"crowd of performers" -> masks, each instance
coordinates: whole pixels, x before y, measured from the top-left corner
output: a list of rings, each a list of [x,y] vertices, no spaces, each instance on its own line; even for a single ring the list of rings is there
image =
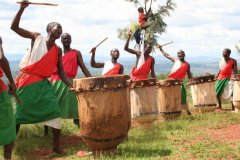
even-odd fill
[[[52,148],[53,152],[58,153],[62,152],[59,145],[61,126],[61,118],[68,119],[73,119],[75,123],[78,123],[77,101],[76,96],[71,90],[73,87],[72,83],[77,73],[79,66],[86,77],[91,77],[91,74],[85,65],[80,51],[71,48],[71,35],[67,33],[62,34],[62,28],[60,24],[56,22],[49,23],[46,29],[47,33],[47,37],[43,37],[40,33],[27,30],[19,27],[21,16],[28,4],[22,3],[18,11],[11,24],[11,29],[22,37],[31,39],[31,47],[20,62],[20,71],[14,82],[8,61],[4,55],[1,36],[0,38],[0,79],[4,74],[5,74],[9,82],[7,87],[1,79],[0,80],[0,145],[4,145],[4,159],[11,159],[11,155],[14,143],[21,124],[28,124],[43,123],[45,127],[45,135],[48,131],[48,127],[52,127],[53,139],[53,144]],[[219,101],[219,108],[221,108],[221,99],[227,99],[231,100],[232,93],[230,92],[232,85],[230,80],[231,76],[237,74],[237,64],[236,60],[230,57],[231,50],[227,49],[223,49],[223,57],[219,64],[220,69],[217,75],[216,89],[217,97]],[[125,51],[136,55],[136,63],[132,69],[131,78],[133,81],[140,80],[147,80],[150,72],[151,78],[156,78],[154,69],[155,59],[150,54],[153,49],[152,45],[145,43],[143,54],[137,50],[129,48],[129,43],[132,33],[130,30],[127,35],[129,35],[124,47]],[[158,47],[161,53],[167,58],[174,63],[171,71],[167,78],[171,79],[182,80],[188,75],[189,82],[192,80],[192,76],[189,63],[185,61],[185,52],[180,49],[177,53],[177,60],[164,51],[160,44]],[[118,49],[112,49],[110,53],[112,60],[104,63],[95,62],[95,57],[96,47],[91,49],[91,66],[95,68],[103,68],[102,75],[115,75],[124,73],[124,67],[117,62],[120,53]],[[16,112],[14,117],[13,107],[10,98],[11,93],[20,99],[16,105]],[[182,84],[182,104],[186,104],[186,90]],[[55,44],[55,41],[60,38],[63,46],[63,50]],[[140,62],[141,55],[144,60]]]

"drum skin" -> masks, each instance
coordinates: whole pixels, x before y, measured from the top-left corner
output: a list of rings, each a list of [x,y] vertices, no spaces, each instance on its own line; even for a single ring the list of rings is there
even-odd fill
[[[207,76],[203,76],[195,78],[192,79],[194,80],[190,83],[191,95],[192,93],[193,106],[194,110],[201,112],[203,112],[214,111],[217,105],[217,101],[215,87],[215,77],[214,75],[211,75]]]
[[[130,87],[130,91],[131,111],[131,116],[133,121],[139,123],[137,124],[142,124],[142,125],[151,123],[157,120],[157,115],[158,113],[156,103],[156,79],[147,79],[149,80],[144,80],[132,81]]]
[[[159,115],[159,119],[166,119],[174,117],[180,115],[182,110],[181,107],[181,85],[183,82],[179,80],[176,80],[169,79],[165,80],[162,80],[158,81],[157,86],[157,104]]]
[[[80,133],[84,141],[92,151],[96,151],[109,150],[116,149],[119,144],[126,138],[131,124],[130,98],[129,91],[129,86],[127,81],[130,77],[126,75],[118,75],[114,76],[106,76],[94,77],[79,79],[74,79],[74,87],[77,91],[78,104],[80,124]]]

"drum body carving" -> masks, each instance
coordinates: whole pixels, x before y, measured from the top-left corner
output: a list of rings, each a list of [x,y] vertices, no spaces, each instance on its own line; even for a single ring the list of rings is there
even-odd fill
[[[117,147],[126,137],[131,124],[130,96],[129,95],[129,84],[126,83],[130,77],[126,75],[118,75],[114,76],[106,76],[94,77],[78,79],[74,79],[74,87],[77,91],[80,126],[81,128],[80,133],[82,137],[84,142],[94,151],[100,151],[116,149]]]
[[[156,97],[156,79],[147,79],[149,80],[144,80],[132,81],[130,87],[130,91],[131,111],[131,116],[134,121],[141,124],[147,123],[151,123],[157,120],[157,116]]]
[[[183,82],[179,80],[174,80],[169,79],[165,80],[161,80],[157,82],[157,104],[159,115],[159,119],[167,119],[178,116],[180,115],[182,111],[181,106],[181,86],[183,83]]]
[[[214,75],[211,75],[207,76],[203,76],[195,78],[192,79],[194,80],[190,83],[191,95],[192,93],[193,106],[194,110],[196,110],[200,112],[214,111],[217,105],[217,101],[215,87],[215,77]]]

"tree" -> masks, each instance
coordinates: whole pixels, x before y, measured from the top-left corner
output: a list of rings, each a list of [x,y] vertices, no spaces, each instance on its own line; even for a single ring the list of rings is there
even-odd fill
[[[151,45],[156,45],[157,43],[157,39],[160,35],[166,31],[167,24],[163,21],[163,18],[167,16],[170,16],[170,10],[174,10],[174,9],[176,6],[176,4],[170,0],[166,0],[166,1],[165,5],[161,6],[159,5],[157,10],[156,11],[152,11],[152,5],[156,4],[154,2],[161,1],[159,0],[141,0],[143,1],[141,4],[140,0],[124,0],[133,3],[137,6],[138,5],[139,5],[144,8],[146,15],[148,15],[148,22],[150,25],[151,26],[146,29],[145,38],[143,39],[149,43],[153,44]],[[118,31],[118,38],[124,40],[128,39],[127,38],[127,31],[129,27],[124,27],[126,28],[119,28]]]

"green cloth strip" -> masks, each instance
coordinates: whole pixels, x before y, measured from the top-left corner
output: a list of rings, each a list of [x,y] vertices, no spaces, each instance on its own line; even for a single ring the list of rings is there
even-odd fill
[[[0,145],[4,145],[12,143],[16,138],[16,128],[15,119],[13,111],[13,108],[10,96],[7,91],[0,93]]]
[[[60,80],[56,81],[55,80],[52,84],[54,91],[58,101],[61,115],[62,118],[67,119],[78,119],[78,104],[76,94],[69,90],[68,86],[62,81]],[[72,81],[74,80],[69,78],[70,81]]]
[[[50,83],[47,79],[44,79],[44,80],[31,84],[21,88],[18,88],[16,92],[22,103],[20,106],[17,102],[16,120],[16,124],[30,124],[43,122],[54,119],[60,117],[60,113],[58,103],[52,87]]]
[[[184,84],[182,84],[181,87],[181,104],[183,105],[187,104],[187,94]]]
[[[222,80],[217,80],[216,83],[215,88],[216,86],[216,93],[217,97],[220,97],[223,92],[225,87],[226,87],[230,80],[226,78]]]

